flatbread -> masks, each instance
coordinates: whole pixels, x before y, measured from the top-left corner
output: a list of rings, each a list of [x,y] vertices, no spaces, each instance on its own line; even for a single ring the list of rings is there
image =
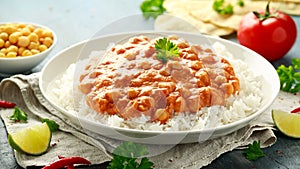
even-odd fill
[[[300,0],[272,0],[272,2],[289,2],[296,3],[300,3]],[[253,1],[266,1],[266,2],[270,0],[250,0]]]
[[[223,28],[216,25],[212,23],[206,23],[196,18],[189,13],[189,11],[194,5],[192,1],[190,1],[184,5],[181,4],[186,0],[178,0],[174,1],[170,0],[166,0],[164,4],[164,6],[167,10],[167,14],[162,15],[157,18],[155,22],[155,26],[154,26],[156,30],[172,30],[183,31],[198,32],[211,35],[221,36],[228,35],[234,32],[234,30],[229,28]],[[210,0],[204,0],[202,1],[201,2],[201,6],[207,6],[208,2],[210,5]]]
[[[158,31],[165,31],[169,30],[176,31],[197,32],[205,34],[213,35],[218,36],[223,36],[228,35],[234,32],[235,32],[235,30],[228,28],[222,28],[210,23],[205,23],[200,20],[196,19],[192,16],[187,13],[185,15],[184,13],[178,14],[178,12],[175,16],[175,14],[165,14],[158,16],[156,20],[155,19],[154,29]]]
[[[166,30],[198,31],[202,33],[220,36],[228,35],[232,33],[237,30],[242,19],[247,13],[254,11],[261,10],[265,10],[268,0],[244,0],[244,7],[237,6],[237,0],[226,0],[226,3],[231,3],[234,7],[234,14],[228,15],[221,15],[212,9],[213,0],[165,0],[163,4],[166,10],[169,15],[163,15],[158,17],[155,23],[155,29]],[[291,15],[300,15],[300,0],[274,0],[270,3],[270,7],[274,9],[279,10]],[[191,27],[187,27],[188,24]]]
[[[236,0],[226,0],[226,2],[231,3],[234,7],[234,14],[230,15],[221,15],[212,9],[213,1],[214,0],[165,0],[164,6],[169,12],[175,13],[179,11],[183,12],[183,11],[187,12],[197,20],[201,20],[205,23],[210,23],[219,27],[224,28],[228,28],[232,29],[237,30],[242,19],[247,13],[257,10],[264,10],[268,2],[263,0],[260,1],[256,0],[244,0],[244,7],[237,6]],[[289,14],[300,15],[300,3],[284,2],[271,2],[270,7],[275,9],[280,10]]]
[[[184,4],[185,0],[165,0],[164,5],[164,6],[167,10],[167,14],[162,15],[157,18],[155,22],[155,26],[154,26],[156,30],[176,30],[181,31],[198,32],[211,35],[222,36],[228,35],[236,31],[232,29],[220,27],[212,23],[206,23],[199,19],[193,16],[189,13],[189,10],[194,7],[194,2],[197,2],[195,1],[187,1],[189,2]],[[197,1],[201,3],[201,7],[208,6],[206,5],[211,4],[211,0],[204,0],[200,1]]]
[[[290,15],[300,15],[300,0],[272,0],[270,4],[271,7],[277,10],[279,10],[286,13]],[[251,2],[252,3],[263,7],[264,10],[266,5],[263,6],[263,4],[267,4],[268,0],[250,0]],[[255,10],[257,9],[252,9]]]
[[[236,30],[238,29],[240,22],[244,16],[245,15],[250,12],[254,9],[260,9],[265,6],[267,2],[263,2],[257,3],[252,3],[249,1],[244,1],[244,5],[243,7],[237,6],[239,5],[234,6],[234,14],[230,15],[221,15],[212,9],[213,0],[210,4],[200,10],[189,10],[191,15],[204,22],[207,22],[212,23],[220,27],[227,27]],[[232,0],[231,4],[234,5],[236,1],[234,0],[235,1]]]

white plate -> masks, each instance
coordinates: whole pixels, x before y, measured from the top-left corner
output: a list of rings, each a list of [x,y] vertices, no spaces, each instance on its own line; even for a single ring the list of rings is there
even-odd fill
[[[190,33],[174,32],[159,32],[163,34],[175,34],[187,40],[192,43],[199,44],[204,44],[208,42],[212,44],[215,42],[221,42],[226,47],[229,52],[233,54],[235,58],[240,59],[249,64],[249,67],[254,73],[262,76],[262,87],[263,97],[261,109],[248,117],[232,123],[217,127],[194,131],[170,131],[166,132],[158,131],[146,131],[114,127],[109,127],[104,125],[76,115],[69,112],[57,104],[46,94],[46,90],[50,83],[52,81],[63,72],[67,69],[69,65],[76,62],[79,56],[89,56],[90,52],[94,50],[105,50],[109,44],[113,42],[118,42],[134,35],[146,33],[150,33],[148,32],[122,33],[98,37],[88,41],[81,42],[62,51],[50,60],[45,66],[42,71],[39,83],[42,93],[49,102],[75,123],[80,125],[88,131],[109,137],[122,140],[153,144],[169,144],[188,143],[205,141],[205,140],[226,135],[239,129],[245,126],[262,113],[270,106],[275,99],[280,89],[279,78],[273,66],[261,56],[251,50],[233,42],[219,38]],[[149,32],[152,33],[158,33],[156,32]]]

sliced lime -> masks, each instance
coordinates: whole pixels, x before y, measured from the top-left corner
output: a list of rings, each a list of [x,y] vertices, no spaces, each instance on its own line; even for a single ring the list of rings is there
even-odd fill
[[[300,115],[298,114],[285,112],[280,110],[273,110],[272,113],[272,117],[275,124],[278,129],[284,134],[288,136],[296,138],[300,138]]]
[[[18,131],[14,133],[9,133],[8,136],[8,141],[12,148],[16,150],[17,151],[22,152],[33,155],[38,155],[42,154],[46,152],[49,146],[51,140],[52,134],[49,127],[48,127],[47,123],[42,123],[36,125],[21,129]]]

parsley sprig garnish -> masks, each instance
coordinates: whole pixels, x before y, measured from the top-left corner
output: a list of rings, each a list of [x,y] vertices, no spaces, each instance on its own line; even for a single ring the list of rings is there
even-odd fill
[[[300,91],[300,58],[293,58],[292,61],[292,65],[291,65],[287,67],[285,65],[281,65],[277,68],[277,72],[280,80],[280,86],[281,90],[292,93],[296,93],[296,92]]]
[[[114,169],[118,168],[123,169],[152,169],[153,167],[153,162],[149,161],[149,159],[148,158],[143,156],[147,155],[148,154],[147,147],[139,144],[137,144],[130,142],[124,142],[118,146],[113,152],[113,158],[109,165],[106,169]],[[138,157],[144,157],[139,162],[137,161]]]
[[[248,160],[256,160],[261,157],[265,156],[264,152],[261,150],[260,145],[260,141],[254,141],[253,144],[249,144],[247,149],[244,152],[245,155]]]
[[[144,0],[140,6],[140,8],[143,14],[144,18],[148,19],[152,17],[152,18],[156,19],[155,18],[158,16],[164,13],[166,10],[163,6],[163,4],[164,0]]]
[[[15,106],[14,109],[14,110],[13,114],[8,118],[13,121],[18,122],[22,121],[23,122],[27,122],[27,116],[28,116],[26,112],[23,111],[19,108]]]
[[[177,46],[177,45],[167,39],[167,38],[163,37],[165,38],[158,39],[155,44],[155,48],[157,52],[156,57],[156,58],[160,60],[164,63],[166,63],[166,62],[174,57],[179,57],[179,50]]]

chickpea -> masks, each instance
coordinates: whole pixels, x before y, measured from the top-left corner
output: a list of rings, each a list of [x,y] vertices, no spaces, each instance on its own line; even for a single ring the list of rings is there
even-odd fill
[[[53,41],[50,37],[45,37],[44,42],[43,40],[43,44],[47,46],[48,48],[52,45]]]
[[[1,34],[0,32],[0,39],[4,40],[5,42],[8,38],[8,34],[6,32],[2,32]]]
[[[27,25],[23,23],[22,23],[18,23],[17,26],[19,28],[23,28]]]
[[[0,58],[3,58],[7,56],[5,54],[0,52]]]
[[[197,70],[198,70],[204,67],[203,64],[199,61],[192,61],[192,63],[191,68]]]
[[[18,50],[18,55],[21,56],[22,56],[22,54],[25,49],[24,47],[20,47]]]
[[[30,42],[29,38],[25,36],[22,36],[18,38],[18,45],[22,47],[24,47],[28,46]]]
[[[7,48],[7,52],[17,52],[18,51],[18,47],[14,45],[12,45]]]
[[[17,56],[17,53],[15,52],[8,52],[6,56],[6,57],[11,58],[13,58]]]
[[[23,36],[27,36],[31,33],[30,29],[29,29],[25,27],[26,28],[24,28],[20,31]]]
[[[32,42],[38,42],[38,35],[37,34],[33,32],[32,34],[31,32],[28,36],[28,37],[31,43]]]
[[[42,52],[48,49],[49,48],[45,45],[40,45],[39,44],[38,49]]]
[[[4,40],[2,39],[0,39],[0,48],[2,48],[5,44]]]
[[[37,37],[42,37],[43,33],[43,30],[40,28],[36,28],[33,32],[37,34],[39,36]]]
[[[23,51],[22,56],[31,56],[32,54],[32,52],[26,49],[26,50]]]
[[[21,35],[21,33],[19,32],[15,32],[13,33],[9,36],[9,40],[11,44],[13,44],[17,43],[18,39]]]
[[[16,29],[13,25],[6,25],[8,26],[4,27],[4,32],[9,33],[7,34],[11,34],[17,31],[17,27]]]
[[[2,48],[0,51],[0,53],[7,54],[7,49],[6,48]]]
[[[127,95],[129,99],[133,99],[137,97],[139,93],[139,91],[135,89],[130,88],[129,90],[128,88]]]
[[[40,51],[36,49],[31,49],[33,50],[30,50],[33,55],[40,53]]]
[[[42,43],[44,42],[44,38],[39,38],[39,42]]]
[[[31,32],[33,32],[35,29],[36,28],[32,25],[27,25],[26,28]]]
[[[34,49],[38,49],[39,45],[39,43],[34,42],[30,42],[28,46],[28,49],[31,49],[29,50]]]
[[[11,44],[10,41],[6,41],[4,46],[6,47],[4,48],[8,48]]]
[[[53,38],[53,36],[52,32],[48,30],[44,30],[42,33],[42,37],[48,37]]]
[[[157,121],[159,121],[164,124],[170,117],[170,113],[163,109],[157,109],[155,113],[154,114],[154,119]]]

